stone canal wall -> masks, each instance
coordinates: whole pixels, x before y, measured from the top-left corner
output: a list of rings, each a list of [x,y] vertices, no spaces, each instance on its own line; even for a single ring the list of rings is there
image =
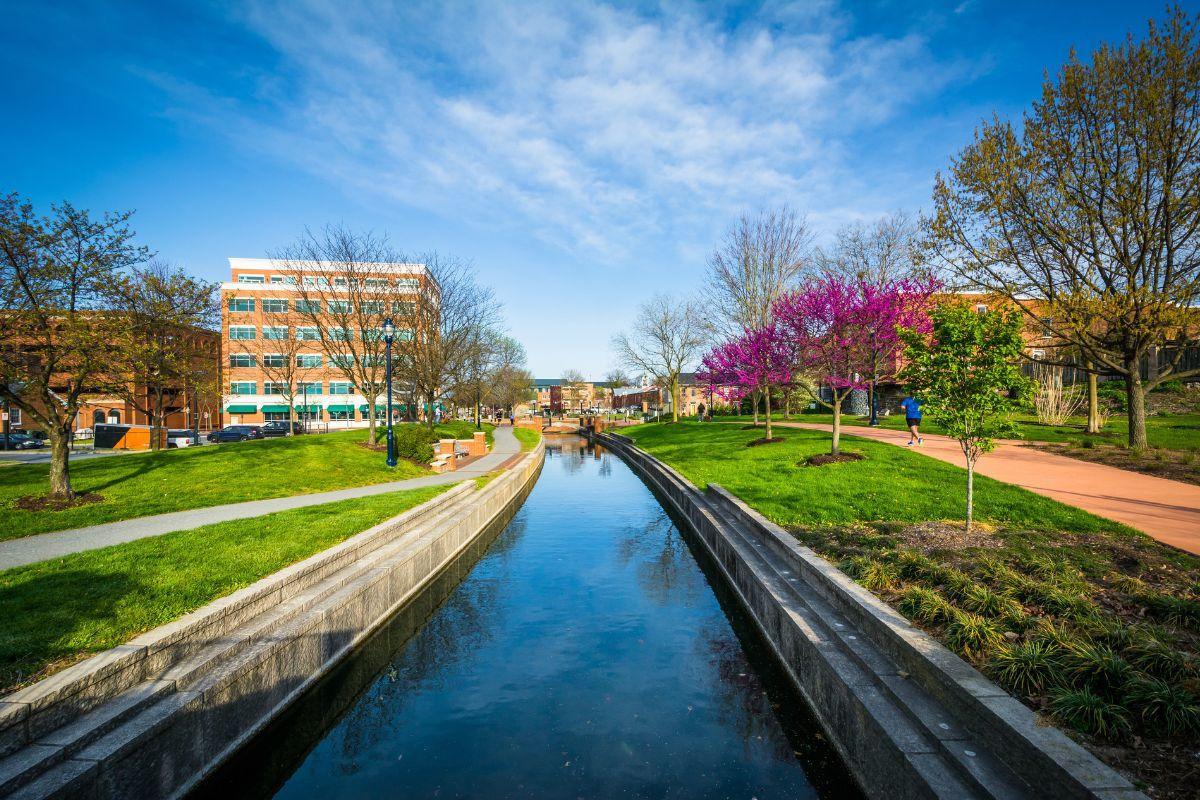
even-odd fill
[[[622,436],[602,433],[594,438],[624,459],[699,539],[809,704],[867,796],[882,798],[1145,798],[1124,778],[1056,729],[1041,725],[1028,708],[794,538],[717,485],[703,492]]]
[[[470,480],[419,506],[173,622],[0,699],[0,798],[159,798],[181,796],[354,650],[360,642],[430,583],[495,522],[506,520],[530,491],[542,467],[545,446],[541,443],[510,469],[480,489]]]

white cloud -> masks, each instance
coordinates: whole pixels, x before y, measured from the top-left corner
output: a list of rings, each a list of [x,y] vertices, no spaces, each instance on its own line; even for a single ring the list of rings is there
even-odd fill
[[[566,250],[621,257],[648,237],[668,239],[717,225],[742,208],[786,201],[824,216],[831,209],[878,202],[854,159],[855,139],[894,119],[905,107],[938,91],[953,72],[935,65],[919,36],[847,38],[847,20],[834,5],[769,10],[730,29],[709,16],[705,6],[683,6],[642,13],[586,3],[411,7],[300,0],[249,5],[240,21],[269,44],[279,61],[269,74],[256,75],[253,99],[223,97],[210,87],[186,85],[178,75],[155,77],[173,95],[176,112],[225,132],[242,144],[287,160],[359,192],[461,218],[485,228],[521,227]]]

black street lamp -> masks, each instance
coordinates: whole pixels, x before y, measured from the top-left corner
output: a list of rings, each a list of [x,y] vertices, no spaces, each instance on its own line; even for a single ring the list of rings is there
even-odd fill
[[[392,424],[392,359],[391,348],[395,333],[395,328],[390,317],[383,322],[383,338],[385,342],[386,360],[385,366],[386,382],[386,397],[387,453],[386,463],[390,467],[395,467],[397,463],[394,444],[394,434]]]

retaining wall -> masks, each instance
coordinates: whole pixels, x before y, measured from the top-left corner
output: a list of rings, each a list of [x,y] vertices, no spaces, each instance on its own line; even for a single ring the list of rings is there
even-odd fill
[[[0,796],[19,798],[156,798],[182,795],[349,654],[366,637],[440,574],[494,521],[516,509],[532,487],[543,463],[544,447],[541,443],[508,471],[479,490],[471,480],[419,506],[188,615],[1,699],[0,705]]]
[[[715,484],[703,493],[674,471],[617,434],[600,434],[595,438],[625,460],[698,537],[813,710],[867,796],[885,798],[1097,798],[1146,800],[1130,782],[1055,728],[1042,725],[1025,706],[786,532]]]

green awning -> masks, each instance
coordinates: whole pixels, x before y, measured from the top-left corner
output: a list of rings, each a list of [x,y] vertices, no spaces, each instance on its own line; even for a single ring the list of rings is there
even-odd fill
[[[386,409],[385,405],[376,405],[375,408],[377,414],[381,414],[386,413]],[[368,413],[369,406],[367,404],[359,405],[359,411],[364,414]]]
[[[316,404],[311,404],[307,406],[302,405],[298,405],[295,407],[297,411],[302,412],[306,411],[310,413],[315,413],[321,411],[321,406]]]
[[[336,413],[353,413],[356,408],[352,405],[344,405],[332,404],[328,406],[328,411]]]
[[[286,405],[264,405],[261,410],[265,413],[288,413],[290,407]]]
[[[257,405],[251,404],[234,404],[228,406],[225,410],[229,413],[255,413],[258,409]]]

